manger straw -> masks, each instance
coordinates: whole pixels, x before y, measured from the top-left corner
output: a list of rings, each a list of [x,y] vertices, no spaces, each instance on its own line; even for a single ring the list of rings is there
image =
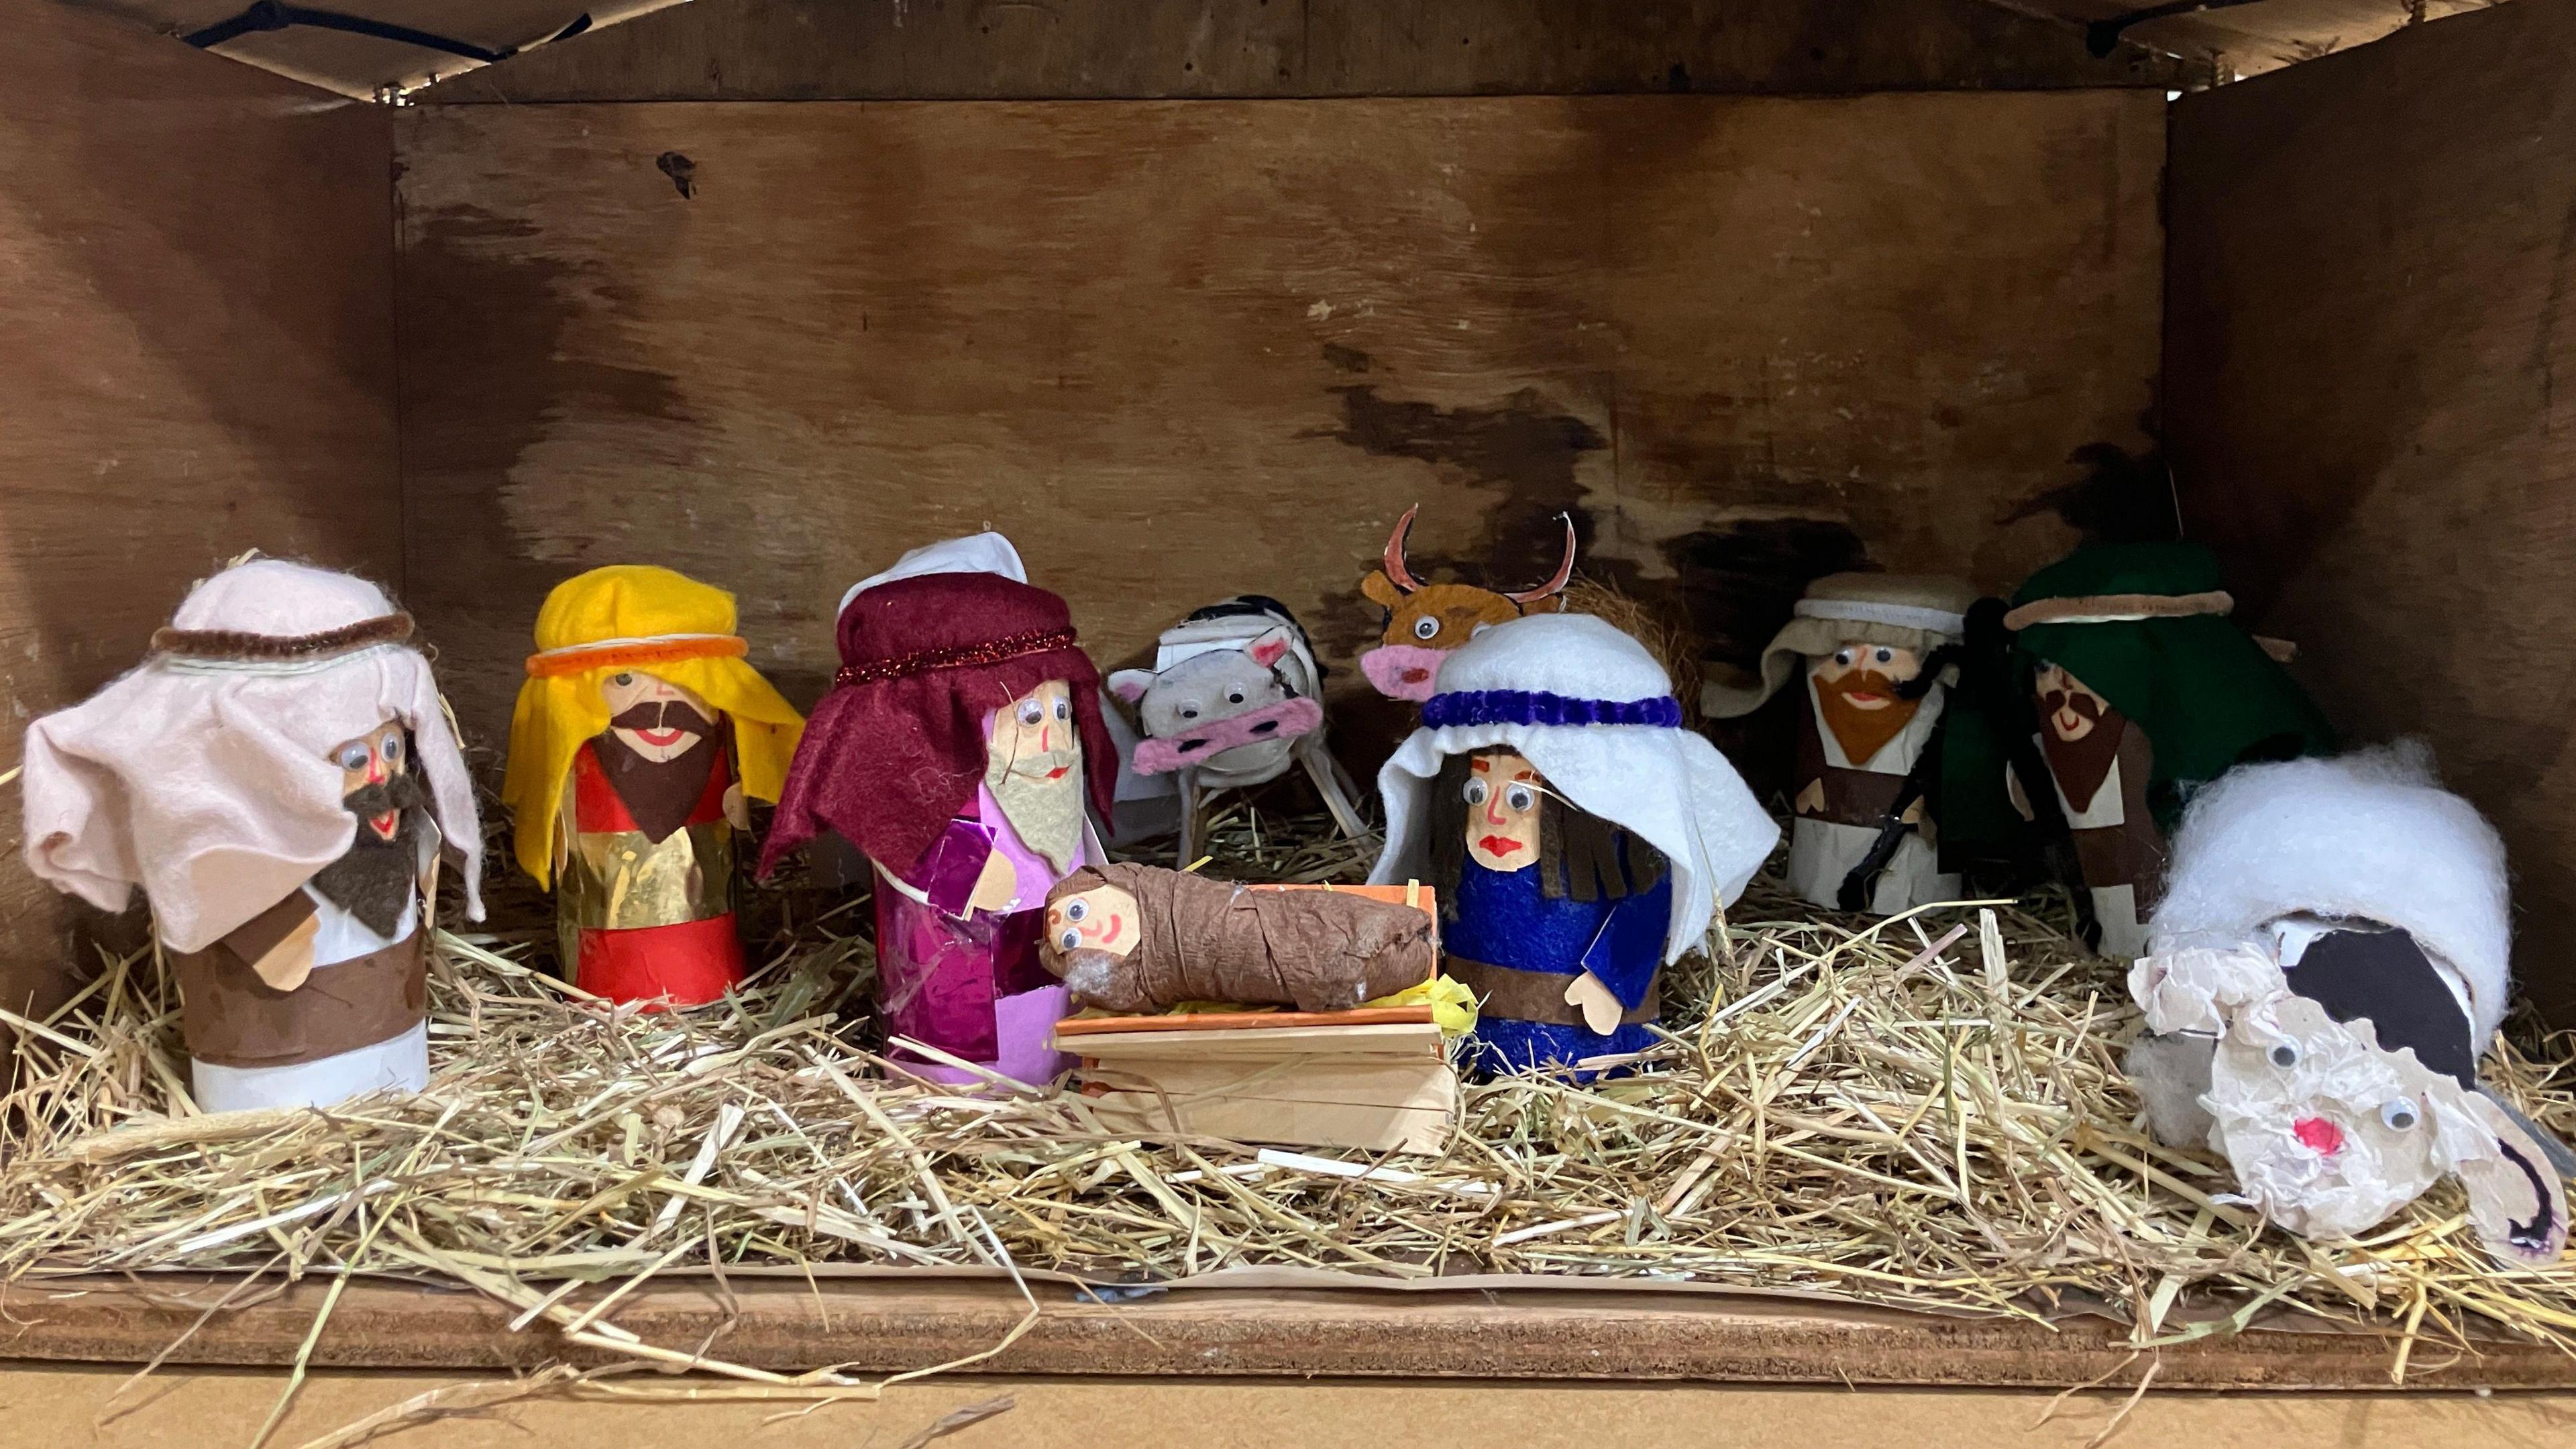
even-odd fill
[[[2227,1205],[2224,1164],[2153,1143],[2117,1063],[2139,1023],[2117,970],[2076,945],[2063,906],[1935,909],[1910,922],[1819,916],[1760,883],[1714,946],[1667,973],[1664,1036],[1631,1076],[1586,1087],[1538,1074],[1470,1088],[1446,1153],[1382,1164],[1357,1154],[1267,1152],[1208,1139],[1156,1143],[1104,1130],[1079,1095],[975,1091],[889,1073],[863,1022],[824,1009],[872,965],[845,912],[811,916],[727,1003],[692,1013],[642,1013],[579,997],[535,967],[542,939],[437,936],[430,1089],[324,1111],[203,1117],[186,1104],[171,985],[147,955],[116,960],[74,1006],[21,1038],[0,1167],[0,1275],[148,1269],[428,1275],[467,1285],[595,1350],[662,1367],[708,1369],[767,1396],[855,1397],[868,1388],[839,1375],[787,1376],[725,1366],[686,1345],[646,1344],[616,1323],[627,1287],[689,1265],[994,1265],[1136,1284],[1255,1265],[1303,1265],[1396,1279],[1466,1271],[1674,1280],[1800,1291],[1871,1303],[2040,1317],[2088,1304],[2128,1316],[2140,1345],[2176,1339],[2166,1326],[2187,1304],[2192,1335],[2241,1327],[2259,1304],[2347,1322],[2403,1314],[2406,1343],[2465,1344],[2473,1320],[2576,1351],[2576,1265],[2505,1272],[2481,1251],[2454,1186],[2436,1190],[2357,1243],[2304,1244]],[[1254,878],[1356,879],[1375,846],[1235,803],[1215,822],[1211,871]],[[2524,1033],[2491,1063],[2496,1088],[2547,1128],[2576,1137],[2576,1038]]]

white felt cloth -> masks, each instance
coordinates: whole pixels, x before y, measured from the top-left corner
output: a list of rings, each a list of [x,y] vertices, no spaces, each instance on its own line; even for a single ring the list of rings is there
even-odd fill
[[[302,1107],[331,1107],[366,1094],[389,1089],[412,1092],[426,1089],[430,1076],[425,1021],[385,1041],[310,1062],[274,1067],[233,1067],[191,1059],[191,1089],[199,1106],[209,1112]]]
[[[1388,822],[1386,846],[1369,879],[1376,885],[1423,878],[1429,865],[1425,832],[1430,794],[1445,757],[1504,746],[1528,758],[1549,786],[1575,807],[1627,829],[1662,851],[1671,867],[1674,889],[1665,958],[1670,963],[1700,942],[1718,904],[1734,902],[1779,840],[1779,827],[1712,743],[1688,729],[1632,725],[1561,726],[1492,724],[1418,729],[1388,761],[1378,776]],[[1671,684],[1663,669],[1639,642],[1597,617],[1572,613],[1531,615],[1489,628],[1449,655],[1437,675],[1438,692],[1517,690],[1616,702],[1671,696]]]
[[[835,612],[843,611],[861,593],[879,585],[906,578],[943,573],[994,573],[1020,583],[1028,583],[1027,571],[1013,544],[999,532],[988,531],[917,547],[903,554],[894,565],[853,585],[842,596]]]
[[[323,660],[272,666],[216,666],[156,655],[80,704],[36,720],[27,733],[22,784],[26,859],[36,876],[105,910],[123,910],[139,885],[153,908],[161,937],[175,951],[199,951],[284,899],[350,847],[358,822],[343,804],[343,773],[329,751],[394,719],[409,729],[439,830],[462,857],[469,915],[478,920],[481,837],[471,785],[426,658],[415,649],[386,644]],[[354,576],[277,560],[258,560],[229,568],[195,587],[173,618],[175,628],[291,637],[319,633],[398,612],[379,588]]]
[[[2409,744],[2336,757],[2238,767],[2193,796],[2175,836],[2165,894],[2150,923],[2151,952],[2249,941],[2265,923],[2297,911],[2325,917],[2361,917],[2400,927],[2459,974],[2468,989],[2478,1052],[2484,1053],[2509,1003],[2509,889],[2504,848],[2496,832],[2467,801],[2438,787],[2423,748]]]

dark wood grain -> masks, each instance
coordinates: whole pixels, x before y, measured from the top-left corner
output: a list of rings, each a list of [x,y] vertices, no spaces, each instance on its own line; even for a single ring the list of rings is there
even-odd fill
[[[313,559],[399,584],[391,329],[390,148],[388,116],[92,15],[37,4],[14,8],[0,56],[0,397],[0,718],[8,719],[0,770],[16,765],[26,721],[78,699],[134,662],[190,584],[248,548]],[[102,919],[37,883],[22,864],[17,788],[0,789],[0,992],[13,1007],[56,987]]]
[[[2189,526],[2226,555],[2250,623],[2301,643],[2299,671],[2354,740],[2417,736],[2431,742],[2445,775],[2500,825],[2516,876],[2517,970],[2560,1023],[2576,1021],[2576,949],[2563,926],[2576,912],[2576,702],[2559,646],[2576,628],[2576,348],[2576,70],[2576,6],[2513,4],[2410,31],[2362,49],[2184,100],[2175,113],[2167,372],[2179,486]]]
[[[1749,661],[1810,577],[1863,559],[2008,585],[2070,541],[2054,516],[1998,521],[2068,476],[2069,450],[2098,437],[2132,442],[2153,394],[2160,278],[2161,95],[2092,91],[1795,100],[1703,97],[1135,103],[679,104],[416,108],[399,116],[404,457],[413,597],[473,737],[498,742],[541,595],[576,569],[629,559],[679,566],[738,591],[756,661],[801,702],[818,694],[831,662],[829,616],[843,588],[915,544],[993,524],[1016,538],[1039,582],[1065,592],[1095,656],[1125,659],[1186,610],[1249,588],[1286,600],[1313,633],[1347,701],[1378,618],[1356,591],[1399,512],[1419,501],[1418,558],[1481,578],[1544,578],[1572,512],[1590,572],[1690,619],[1719,655]]]
[[[1057,0],[1043,5],[987,0],[910,0],[903,4],[810,0],[698,0],[458,77],[420,93],[425,102],[683,100],[1216,98],[1676,92],[1816,94],[1908,89],[2177,86],[2196,68],[2134,45],[2099,60],[2087,53],[2081,28],[1974,0],[1325,0]]]

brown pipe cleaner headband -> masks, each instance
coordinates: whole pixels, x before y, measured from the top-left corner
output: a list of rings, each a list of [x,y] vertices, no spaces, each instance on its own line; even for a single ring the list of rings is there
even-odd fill
[[[185,630],[172,627],[157,629],[151,640],[152,652],[183,658],[222,661],[288,661],[316,659],[378,645],[408,643],[414,631],[414,620],[405,612],[360,621],[330,630],[295,637],[226,630]]]

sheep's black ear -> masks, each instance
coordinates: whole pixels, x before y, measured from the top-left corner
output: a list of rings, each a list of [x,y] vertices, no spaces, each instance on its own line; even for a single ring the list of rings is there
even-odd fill
[[[2576,1150],[2540,1126],[2481,1083],[2477,1089],[2480,1095],[2532,1139],[2549,1165],[2563,1179],[2576,1182]]]
[[[2471,1093],[2466,1104],[2496,1136],[2500,1154],[2457,1164],[2456,1169],[2469,1196],[2472,1220],[2484,1242],[2505,1261],[2533,1267],[2556,1262],[2564,1250],[2568,1235],[2568,1181],[2551,1163],[2544,1135],[2528,1132],[2491,1097]]]
[[[2475,1088],[2477,1055],[2472,1021],[2414,937],[2400,928],[2331,930],[2315,938],[2286,970],[2291,990],[2320,1004],[2337,1022],[2370,1021],[2379,1047],[2391,1051],[2410,1047],[2424,1067],[2451,1077],[2465,1088]]]

